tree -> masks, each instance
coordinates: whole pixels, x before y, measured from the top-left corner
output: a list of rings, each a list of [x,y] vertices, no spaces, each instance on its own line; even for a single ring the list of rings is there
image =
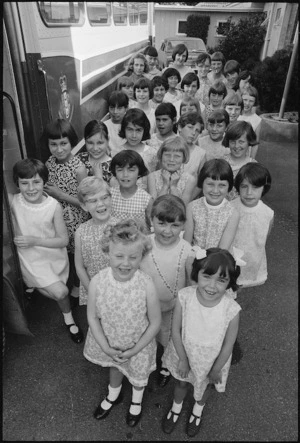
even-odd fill
[[[227,21],[227,26],[222,27],[222,33],[220,29],[220,34],[225,36],[220,42],[218,46],[214,50],[222,52],[226,60],[233,59],[238,61],[241,65],[243,69],[252,69],[258,60],[259,62],[260,52],[263,44],[266,31],[265,27],[260,26],[264,19],[264,13],[257,13],[249,15],[249,17],[240,19],[237,23],[232,22],[231,16]]]
[[[204,42],[206,45],[207,41],[208,31],[210,23],[210,17],[208,16],[199,15],[195,14],[192,14],[187,17],[187,29],[186,33],[188,37],[194,37],[201,38]]]

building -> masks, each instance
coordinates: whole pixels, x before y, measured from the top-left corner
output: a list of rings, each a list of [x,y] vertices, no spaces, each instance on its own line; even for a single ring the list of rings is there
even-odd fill
[[[160,5],[155,3],[154,10],[155,34],[155,45],[158,50],[164,38],[174,36],[186,36],[186,22],[187,18],[190,14],[209,15],[210,21],[206,46],[210,48],[215,48],[223,37],[222,30],[226,25],[228,18],[231,17],[233,22],[237,22],[242,18],[246,18],[252,13],[265,13],[266,18],[261,26],[266,26],[266,40],[261,51],[261,59],[272,55],[276,50],[285,47],[293,42],[296,26],[298,19],[298,3],[241,2],[201,2],[194,6],[190,6],[170,4]]]

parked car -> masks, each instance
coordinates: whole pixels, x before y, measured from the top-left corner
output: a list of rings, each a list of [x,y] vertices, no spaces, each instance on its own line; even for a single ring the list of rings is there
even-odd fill
[[[168,66],[171,61],[172,63],[172,53],[175,47],[179,44],[185,44],[188,50],[188,59],[186,64],[196,70],[196,66],[195,62],[200,52],[206,52],[206,47],[202,39],[193,37],[168,37],[163,40],[161,46],[158,50],[158,59],[159,65],[162,69]]]

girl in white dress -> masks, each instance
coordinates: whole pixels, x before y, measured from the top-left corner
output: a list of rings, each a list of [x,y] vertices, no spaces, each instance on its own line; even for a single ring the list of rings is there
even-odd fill
[[[108,395],[98,406],[94,412],[94,419],[104,419],[109,414],[113,405],[122,399],[120,395],[123,377],[126,376],[132,386],[132,401],[126,419],[127,424],[132,427],[139,422],[142,412],[141,406],[144,389],[147,384],[150,373],[156,369],[156,346],[155,337],[160,328],[161,317],[159,301],[151,277],[139,269],[142,258],[151,248],[151,242],[149,238],[137,223],[132,220],[126,220],[106,229],[103,244],[103,250],[109,253],[110,266],[102,270],[92,278],[89,287],[88,296],[87,313],[89,328],[84,349],[84,356],[91,362],[104,367],[110,367],[109,376]]]
[[[247,287],[264,284],[267,279],[267,273],[266,242],[273,224],[274,218],[274,211],[261,201],[261,197],[265,195],[269,190],[271,186],[271,175],[266,167],[257,162],[247,164],[242,167],[235,178],[235,186],[240,195],[232,203],[240,214],[240,219],[235,237],[232,246],[240,249],[244,251],[243,259],[248,264],[242,269],[237,284]]]
[[[173,405],[163,420],[162,425],[163,431],[169,434],[174,430],[186,395],[189,383],[193,385],[195,402],[192,413],[187,423],[186,433],[191,438],[199,432],[202,411],[213,385],[218,392],[224,392],[230,367],[233,346],[237,336],[239,324],[239,312],[241,308],[232,298],[227,296],[226,289],[237,290],[236,282],[240,272],[239,262],[234,260],[233,256],[226,250],[218,248],[211,248],[206,251],[199,248],[196,252],[196,257],[193,264],[191,277],[198,285],[183,288],[179,292],[174,311],[172,325],[172,337],[163,356],[163,364],[169,370],[176,380]]]
[[[69,291],[66,285],[69,271],[69,261],[66,247],[68,243],[68,231],[64,221],[62,207],[58,201],[44,192],[44,186],[48,179],[48,169],[40,160],[27,158],[16,163],[13,168],[13,179],[21,193],[9,195],[15,233],[14,242],[17,247],[23,280],[29,288],[34,288],[43,295],[57,301],[72,339],[76,343],[80,343],[83,339],[82,331],[76,326],[72,314],[68,295]]]

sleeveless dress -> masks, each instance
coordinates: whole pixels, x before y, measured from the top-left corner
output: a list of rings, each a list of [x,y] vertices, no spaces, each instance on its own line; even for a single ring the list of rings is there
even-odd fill
[[[133,196],[129,198],[124,198],[121,194],[119,187],[111,187],[112,205],[112,209],[111,216],[116,218],[120,220],[126,220],[132,218],[137,221],[146,224],[146,220],[145,213],[147,207],[152,197],[144,190],[140,187],[137,188],[137,190]]]
[[[246,262],[246,266],[241,267],[241,272],[239,277],[237,283],[246,287],[255,286],[264,284],[267,279],[267,261],[265,248],[270,225],[274,217],[274,211],[260,200],[255,207],[246,207],[239,197],[232,202],[240,214],[240,219],[235,237],[232,244],[231,249],[234,246],[244,251],[242,259]]]
[[[77,154],[78,157],[85,166],[87,170],[88,176],[93,176],[92,166],[89,161],[89,153],[87,152],[82,152]],[[105,180],[108,184],[110,180],[112,176],[112,175],[110,167],[111,163],[111,158],[110,160],[103,162],[101,162],[102,174],[104,180]]]
[[[192,245],[197,245],[203,249],[207,249],[213,247],[217,247],[220,241],[228,221],[233,212],[233,206],[228,200],[224,199],[220,205],[214,206],[207,204],[205,196],[191,202],[192,208],[192,212],[194,223],[194,231]]]
[[[102,269],[109,266],[109,255],[103,252],[101,246],[102,238],[104,230],[108,224],[115,224],[118,220],[112,217],[110,217],[107,223],[101,224],[95,224],[92,218],[79,226],[76,232],[78,233],[81,241],[81,254],[84,266],[90,279],[93,277]],[[87,303],[88,294],[81,282],[80,281],[79,294],[79,305],[86,305]]]
[[[33,288],[43,288],[59,281],[66,283],[69,271],[69,263],[66,247],[58,248],[51,248],[39,246],[33,246],[28,248],[21,248],[17,247],[23,279],[27,286]],[[15,233],[15,235],[32,236],[44,238],[55,238],[55,233],[54,222],[53,222],[55,210],[60,203],[55,199],[44,192],[43,194],[46,198],[41,204],[31,204],[25,200],[22,194],[14,194],[11,207]]]
[[[147,314],[146,287],[147,283],[151,278],[139,269],[130,280],[125,282],[120,282],[114,279],[111,268],[108,267],[100,271],[95,278],[97,282],[97,286],[96,309],[97,315],[101,321],[101,326],[110,346],[118,349],[125,350],[135,345],[139,340],[149,325]],[[155,338],[137,354],[123,363],[118,363],[102,351],[89,327],[83,353],[85,358],[90,361],[103,367],[114,367],[127,377],[130,383],[135,386],[142,387],[147,385],[149,376],[156,368],[156,343]]]
[[[49,182],[55,184],[59,189],[73,197],[77,197],[77,191],[78,185],[76,172],[79,167],[83,165],[79,158],[75,156],[65,163],[58,163],[55,157],[51,155],[45,164],[49,171]],[[80,224],[86,221],[90,218],[89,214],[79,207],[73,205],[65,201],[60,201],[63,209],[63,216],[67,227],[69,238],[69,243],[67,247],[68,252],[74,254],[75,247],[74,240],[74,235],[77,228]]]
[[[200,304],[197,298],[196,292],[197,286],[192,286],[181,289],[178,295],[182,308],[182,342],[189,361],[190,369],[187,378],[182,378],[178,373],[178,366],[179,358],[171,338],[162,358],[162,365],[170,371],[174,378],[191,383],[194,388],[194,399],[197,401],[201,400],[209,381],[207,376],[220,352],[227,329],[230,322],[238,313],[241,309],[240,305],[225,294],[219,303],[213,307],[206,307]],[[221,371],[222,377],[222,383],[215,383],[215,387],[218,392],[225,391],[232,356],[231,354]]]
[[[152,277],[160,303],[162,315],[162,321],[160,330],[156,337],[157,341],[165,347],[169,340],[171,333],[171,327],[172,315],[178,293],[178,290],[186,286],[186,277],[185,264],[188,256],[192,254],[192,247],[187,241],[181,238],[175,246],[170,249],[165,249],[157,244],[155,240],[155,234],[150,235],[152,246],[152,250],[142,258],[140,269]]]

